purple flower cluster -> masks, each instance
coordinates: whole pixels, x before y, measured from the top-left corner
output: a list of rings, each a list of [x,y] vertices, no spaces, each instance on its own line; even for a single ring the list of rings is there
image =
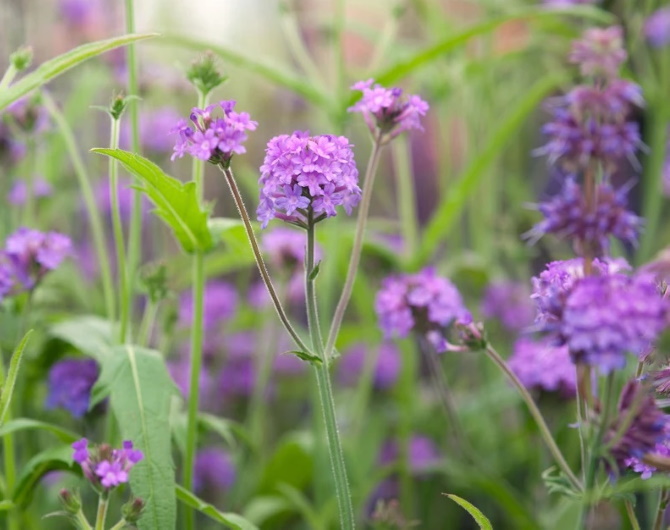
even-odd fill
[[[375,307],[383,334],[389,338],[394,336],[405,337],[413,330],[425,335],[439,351],[445,351],[444,336],[445,328],[454,322],[468,324],[472,319],[470,314],[465,308],[460,294],[457,289],[448,279],[438,276],[433,268],[429,267],[418,273],[387,277],[382,282],[382,286],[376,297]]]
[[[663,7],[651,14],[646,21],[644,25],[644,34],[648,43],[653,47],[660,48],[670,45],[670,7]]]
[[[409,467],[414,474],[420,475],[428,471],[438,465],[441,459],[439,451],[433,440],[427,437],[419,435],[413,435],[409,442],[408,453]],[[381,465],[389,465],[394,463],[399,459],[400,455],[398,444],[395,440],[388,440],[381,448],[378,460]]]
[[[311,137],[308,132],[297,131],[290,135],[282,135],[275,137],[268,143],[259,181],[261,186],[260,201],[257,211],[258,218],[264,228],[272,218],[278,218],[304,227],[310,219],[315,222],[336,215],[336,206],[342,206],[349,215],[360,200],[361,190],[358,185],[358,172],[349,140],[345,136],[322,135]]]
[[[513,282],[498,282],[489,284],[485,291],[481,305],[481,313],[486,319],[497,318],[505,328],[511,331],[519,331],[527,327],[533,322],[534,310],[529,291],[525,284]]]
[[[83,438],[72,444],[74,451],[73,458],[75,462],[79,463],[85,476],[96,489],[101,488],[105,490],[111,489],[123,483],[127,483],[129,479],[129,472],[135,464],[143,459],[143,453],[139,450],[134,449],[132,441],[123,441],[123,449],[112,449],[107,443],[97,446],[90,450],[87,438]]]
[[[557,346],[551,341],[546,339],[535,341],[528,338],[522,338],[515,342],[513,354],[508,361],[508,365],[527,388],[537,388],[551,392],[558,392],[562,395],[568,397],[574,396],[576,392],[576,373],[574,365],[571,360],[568,348],[564,346]]]
[[[204,305],[203,312],[204,328],[207,330],[213,330],[219,324],[232,318],[236,311],[238,300],[237,290],[230,283],[220,280],[211,280],[206,284],[204,294]],[[179,321],[182,326],[190,326],[193,318],[193,299],[191,290],[183,293],[180,299],[179,312]]]
[[[46,273],[57,268],[61,263],[71,252],[72,245],[70,239],[66,236],[56,232],[43,232],[21,227],[7,238],[4,249],[0,251],[0,300],[11,292],[16,292],[33,289]]]
[[[582,39],[574,41],[569,59],[573,63],[579,65],[582,75],[609,78],[617,76],[620,66],[627,60],[627,53],[624,47],[623,30],[620,26],[612,26],[608,28],[589,28],[584,33]]]
[[[71,358],[61,360],[52,366],[48,374],[49,393],[46,400],[46,407],[50,409],[58,407],[66,408],[75,418],[80,418],[88,411],[92,387],[98,378],[99,369],[95,359],[77,359]]]
[[[634,472],[640,473],[643,480],[649,479],[657,469],[656,467],[645,463],[639,458],[634,456],[623,459],[624,466],[633,469]],[[648,453],[666,458],[670,458],[670,438],[666,438],[661,442],[656,444],[654,448]],[[666,425],[666,435],[667,433],[667,423]]]
[[[228,453],[220,448],[210,447],[199,450],[196,455],[194,467],[194,491],[199,494],[205,491],[220,491],[229,489],[234,484],[236,477],[236,469],[234,464]]]
[[[149,110],[144,110],[139,117],[139,126],[140,142],[143,147],[148,150],[155,153],[168,153],[172,151],[174,144],[171,138],[171,134],[163,131],[170,131],[175,123],[180,121],[180,114],[172,107],[160,107],[160,108]],[[129,149],[131,145],[131,123],[127,120],[122,123],[122,127],[120,132],[119,145],[125,149]]]
[[[535,241],[545,234],[552,233],[561,238],[573,241],[576,251],[582,255],[584,247],[595,251],[599,255],[608,252],[610,235],[625,243],[635,245],[643,223],[642,219],[627,209],[627,199],[628,187],[625,186],[616,191],[609,183],[601,183],[596,188],[593,208],[589,208],[581,186],[569,177],[565,182],[562,192],[538,206],[545,219],[536,225],[526,236]]]
[[[236,102],[231,100],[207,106],[205,109],[193,108],[190,119],[194,126],[189,125],[186,120],[181,120],[173,131],[179,135],[171,160],[182,157],[187,153],[196,158],[216,164],[228,165],[233,154],[241,154],[247,152],[243,145],[247,138],[246,130],[256,130],[257,122],[250,119],[249,113],[244,112],[238,113],[233,110]],[[219,107],[223,112],[223,118],[214,118],[211,113]]]
[[[302,268],[304,264],[306,251],[306,238],[304,233],[289,228],[281,227],[277,227],[264,233],[261,244],[262,249],[266,256],[278,267],[282,269],[294,270]],[[315,261],[321,259],[321,248],[315,244]]]
[[[28,183],[23,179],[15,181],[7,196],[7,199],[10,204],[17,206],[21,206],[26,203],[29,191]],[[52,194],[53,190],[50,184],[42,178],[37,178],[32,183],[32,188],[31,193],[36,198],[41,198],[49,196]]]
[[[338,371],[340,380],[347,385],[356,385],[365,369],[368,356],[374,357],[374,362],[372,379],[375,388],[381,390],[391,388],[397,380],[401,370],[401,356],[397,348],[391,343],[383,343],[375,350],[364,344],[357,344],[344,353],[339,361]]]
[[[429,108],[428,104],[416,95],[404,96],[401,88],[385,88],[375,83],[373,79],[356,83],[350,88],[363,92],[362,98],[353,106],[347,109],[351,112],[361,112],[367,124],[373,135],[378,129],[381,135],[388,134],[388,141],[406,130],[416,129],[423,130],[419,117],[426,115]]]

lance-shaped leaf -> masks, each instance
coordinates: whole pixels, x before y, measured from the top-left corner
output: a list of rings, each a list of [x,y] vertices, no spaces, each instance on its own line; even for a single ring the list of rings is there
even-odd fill
[[[131,440],[144,454],[144,459],[135,465],[130,475],[130,483],[133,494],[145,500],[147,504],[138,525],[140,529],[162,529],[169,530],[175,528],[176,507],[174,466],[172,461],[169,413],[171,398],[176,389],[167,371],[163,358],[159,352],[127,344],[113,349],[111,355],[101,360],[101,376],[96,383],[93,393],[97,400],[109,395],[110,404],[124,440]]]
[[[18,373],[24,351],[32,330],[29,330],[15,350],[11,358],[6,379],[1,382],[2,390],[0,393],[0,425],[4,424],[5,419],[9,410],[14,389],[18,375]]]
[[[176,485],[176,496],[182,503],[199,511],[215,521],[225,526],[234,530],[259,530],[256,526],[248,520],[237,514],[233,513],[221,512],[211,505],[203,501],[192,493],[181,486]]]
[[[155,36],[158,34],[131,34],[109,39],[85,44],[56,57],[42,64],[34,71],[12,84],[7,90],[0,92],[0,111],[31,91],[47,83],[54,78],[83,62],[102,53],[134,42]]]
[[[155,212],[171,229],[184,250],[189,253],[200,252],[205,252],[213,247],[213,239],[208,226],[208,212],[200,206],[196,192],[196,186],[194,182],[184,183],[166,174],[155,164],[143,157],[120,149],[97,148],[92,151],[115,158],[131,173],[139,179],[141,183],[139,187],[156,206]]]
[[[477,508],[469,502],[462,498],[452,494],[444,494],[462,507],[471,515],[479,526],[481,530],[494,530],[488,518]]]

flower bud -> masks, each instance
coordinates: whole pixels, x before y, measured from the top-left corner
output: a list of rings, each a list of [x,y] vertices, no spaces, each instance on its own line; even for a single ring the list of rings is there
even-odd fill
[[[15,69],[20,72],[28,68],[32,62],[33,52],[32,47],[28,46],[25,46],[18,49],[18,50],[11,54],[10,58],[10,62]]]
[[[142,514],[144,508],[146,504],[141,498],[133,498],[123,505],[122,510],[124,521],[130,524],[135,524],[140,518]]]
[[[81,508],[81,502],[78,495],[74,494],[68,490],[64,488],[59,493],[59,498],[65,511],[71,514],[75,514],[79,512]]]
[[[203,94],[207,94],[224,82],[227,78],[218,71],[214,56],[212,52],[207,52],[200,58],[193,62],[186,74],[188,80],[195,86],[197,90]]]

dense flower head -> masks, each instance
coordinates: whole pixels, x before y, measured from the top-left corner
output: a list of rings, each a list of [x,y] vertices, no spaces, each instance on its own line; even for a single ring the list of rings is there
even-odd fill
[[[417,95],[404,96],[401,88],[384,88],[372,79],[355,83],[351,88],[363,93],[362,98],[354,105],[347,110],[351,112],[361,112],[371,132],[379,130],[381,134],[389,134],[390,139],[407,130],[414,129],[424,130],[420,121],[420,117],[425,115],[429,108],[428,104]]]
[[[306,238],[304,233],[289,228],[281,227],[277,227],[264,233],[261,243],[262,250],[269,259],[278,267],[293,270],[302,268],[304,264],[306,251]],[[319,260],[322,254],[320,246],[315,245],[315,260]]]
[[[568,348],[564,346],[556,346],[551,340],[543,339],[536,341],[526,337],[518,339],[514,346],[513,354],[508,361],[508,365],[527,388],[536,388],[551,392],[558,392],[562,395],[568,397],[574,396],[576,391],[576,373],[574,365],[571,360]]]
[[[406,337],[413,329],[425,335],[439,351],[444,351],[444,345],[439,341],[445,328],[454,322],[467,323],[471,322],[471,315],[465,308],[460,294],[455,286],[447,279],[437,275],[434,269],[429,267],[416,274],[409,274],[387,277],[382,282],[382,286],[376,297],[375,306],[380,326],[386,337]]]
[[[633,456],[625,458],[623,462],[625,466],[640,474],[640,478],[644,480],[649,479],[657,469],[657,468],[644,462],[640,458]],[[666,458],[670,458],[670,438],[666,437],[662,442],[656,444],[653,449],[648,453],[659,456]]]
[[[187,153],[196,158],[216,164],[228,164],[233,154],[241,154],[247,152],[243,145],[247,138],[246,131],[255,130],[257,126],[257,122],[250,119],[249,113],[244,112],[238,113],[233,110],[237,102],[230,100],[207,106],[205,109],[193,108],[190,118],[193,125],[189,125],[186,120],[181,120],[173,130],[179,137],[175,145],[172,160],[182,157]],[[223,112],[223,118],[216,118],[212,116],[213,112],[220,108]]]
[[[49,393],[46,400],[46,408],[52,408],[61,407],[67,409],[76,419],[81,417],[88,411],[92,387],[99,376],[99,367],[94,359],[82,359],[68,358],[55,363],[50,369],[48,377]]]
[[[308,132],[297,131],[290,135],[282,135],[272,138],[268,144],[259,182],[261,186],[260,201],[257,211],[258,218],[264,228],[272,218],[277,218],[303,226],[309,221],[308,217],[312,211],[315,222],[324,218],[336,215],[336,206],[342,206],[349,215],[360,200],[361,190],[358,184],[358,172],[349,140],[343,136],[326,135],[310,136]]]
[[[611,454],[617,463],[619,470],[624,470],[633,463],[632,458],[641,459],[645,454],[658,452],[658,446],[669,440],[668,425],[669,416],[659,409],[652,394],[644,384],[638,381],[630,381],[624,386],[618,405],[618,413],[605,437],[604,441],[607,445],[617,435],[618,429],[623,425],[628,425],[625,431],[611,449]]]
[[[236,468],[229,454],[224,450],[214,447],[207,447],[197,452],[194,465],[194,491],[199,494],[209,490],[220,491],[229,489],[234,484],[236,477]]]
[[[7,196],[8,203],[17,206],[25,205],[29,192],[29,187],[28,182],[24,179],[18,179],[13,184]],[[50,184],[42,178],[36,178],[30,185],[30,192],[34,198],[43,198],[51,195],[53,190]]]
[[[579,255],[588,247],[599,255],[608,253],[610,235],[625,243],[635,245],[643,223],[642,219],[627,209],[627,196],[629,185],[616,190],[608,183],[601,183],[596,187],[594,208],[590,208],[580,185],[573,178],[567,178],[561,192],[547,201],[540,204],[538,208],[545,218],[526,235],[534,242],[545,234],[554,234],[560,238],[572,241]]]
[[[497,318],[509,331],[520,331],[533,322],[534,310],[528,287],[522,283],[506,281],[500,281],[489,284],[484,293],[481,306],[481,313],[486,319]]]
[[[124,441],[122,449],[112,449],[109,445],[104,444],[90,448],[88,440],[84,438],[72,444],[74,450],[73,461],[79,463],[85,476],[96,489],[109,490],[123,483],[127,483],[129,479],[129,472],[135,464],[142,460],[144,456],[142,451],[134,449],[132,441]]]
[[[203,323],[205,330],[211,330],[221,323],[230,319],[235,313],[237,307],[238,297],[235,287],[229,283],[221,280],[211,280],[206,284],[204,294]],[[180,299],[179,312],[179,321],[181,325],[190,326],[193,318],[193,298],[191,290],[183,293]]]
[[[670,45],[670,7],[662,7],[651,14],[644,23],[644,34],[647,41],[652,47],[660,48]]]
[[[581,39],[573,42],[570,58],[571,62],[579,65],[583,75],[590,76],[614,77],[618,74],[620,67],[627,58],[627,53],[624,47],[623,30],[620,26],[612,26],[608,28],[591,28],[586,30]]]
[[[380,390],[387,389],[393,386],[397,380],[401,370],[401,356],[396,346],[391,343],[385,342],[375,349],[363,344],[356,344],[343,354],[339,361],[338,370],[339,378],[344,384],[355,385],[365,371],[368,358],[372,357],[375,361],[372,370],[372,378],[374,387]]]

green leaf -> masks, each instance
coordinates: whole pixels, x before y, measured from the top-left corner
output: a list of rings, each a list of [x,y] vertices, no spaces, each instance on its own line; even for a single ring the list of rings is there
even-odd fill
[[[285,354],[291,354],[296,356],[302,360],[309,362],[316,365],[322,364],[322,359],[316,355],[301,351],[297,350],[292,350],[284,353]]]
[[[54,470],[72,470],[72,457],[73,451],[70,444],[50,448],[34,456],[23,466],[15,488],[12,494],[12,499],[15,505],[21,508],[25,508],[30,502],[36,486],[39,480],[47,473]]]
[[[9,368],[6,379],[2,383],[2,391],[0,394],[0,425],[3,425],[9,409],[16,381],[24,350],[32,331],[31,329],[26,334],[15,350],[11,358]]]
[[[279,484],[277,487],[278,490],[304,519],[310,529],[315,530],[324,530],[328,527],[322,520],[317,511],[311,504],[304,493],[287,484]]]
[[[287,484],[299,490],[307,485],[312,475],[313,462],[311,434],[298,432],[284,437],[266,465],[261,482],[260,491],[266,493],[274,492],[279,484]]]
[[[310,281],[314,281],[318,275],[320,269],[321,261],[318,261],[312,270],[309,275],[309,279]]]
[[[440,244],[447,236],[460,216],[470,195],[474,193],[483,178],[485,173],[501,153],[510,139],[514,138],[516,131],[524,124],[526,119],[537,107],[545,97],[565,80],[564,75],[551,75],[537,81],[528,92],[519,97],[519,103],[500,120],[499,124],[483,147],[455,183],[451,185],[426,227],[419,251],[413,261],[411,268],[418,268],[434,254]]]
[[[134,495],[147,501],[143,516],[139,522],[139,530],[160,528],[168,530],[175,527],[176,505],[174,494],[175,479],[172,459],[169,417],[170,401],[175,391],[173,383],[167,371],[164,360],[159,352],[131,345],[114,347],[110,355],[101,362],[101,374],[95,386],[99,397],[109,395],[111,408],[119,425],[122,438],[133,442],[144,454],[144,459],[134,466],[130,476],[130,483]]]
[[[12,501],[8,500],[2,500],[4,501],[0,501],[0,511],[5,511],[13,509],[15,505]]]
[[[197,197],[195,182],[184,183],[164,173],[158,166],[147,159],[135,154],[118,149],[95,148],[91,151],[117,159],[127,170],[141,180],[143,185],[139,187],[156,206],[155,213],[172,229],[175,236],[185,251],[189,253],[200,252],[205,252],[213,247],[213,238],[208,226],[208,212],[201,207]]]
[[[80,316],[60,322],[51,326],[50,331],[51,335],[73,346],[83,353],[101,362],[110,355],[111,351],[114,346],[114,326],[107,320],[94,316]]]
[[[462,507],[473,517],[479,526],[481,530],[494,530],[488,518],[486,518],[482,512],[473,505],[467,501],[455,495],[451,494],[444,494]]]
[[[10,433],[25,430],[41,430],[49,432],[59,438],[62,442],[71,443],[81,438],[79,434],[64,428],[60,426],[45,422],[26,418],[18,418],[5,423],[0,429],[0,437]]]
[[[240,423],[230,419],[221,417],[206,413],[198,413],[198,424],[202,427],[221,436],[231,448],[235,448],[237,445],[236,437],[244,441],[248,446],[252,447],[254,443],[244,426]]]
[[[179,500],[186,505],[199,511],[214,520],[235,530],[258,530],[258,527],[245,518],[237,514],[220,512],[213,506],[203,501],[180,485],[176,485],[176,495]]]
[[[14,83],[7,90],[0,92],[0,111],[29,92],[47,83],[54,78],[83,62],[102,53],[128,44],[149,38],[158,34],[136,34],[126,35],[106,40],[84,44],[44,63],[35,70]]]
[[[243,512],[246,518],[252,521],[256,524],[260,526],[269,521],[278,519],[293,511],[292,506],[288,503],[286,499],[278,495],[258,495],[253,497],[245,507]]]
[[[316,105],[326,108],[332,104],[328,95],[318,90],[307,79],[292,74],[289,65],[279,65],[274,60],[272,64],[259,61],[255,58],[249,57],[221,46],[183,36],[172,35],[161,39],[165,42],[173,43],[180,46],[200,51],[211,51],[224,59],[229,63],[242,68],[246,71],[255,73],[276,84],[285,87],[302,96]]]

